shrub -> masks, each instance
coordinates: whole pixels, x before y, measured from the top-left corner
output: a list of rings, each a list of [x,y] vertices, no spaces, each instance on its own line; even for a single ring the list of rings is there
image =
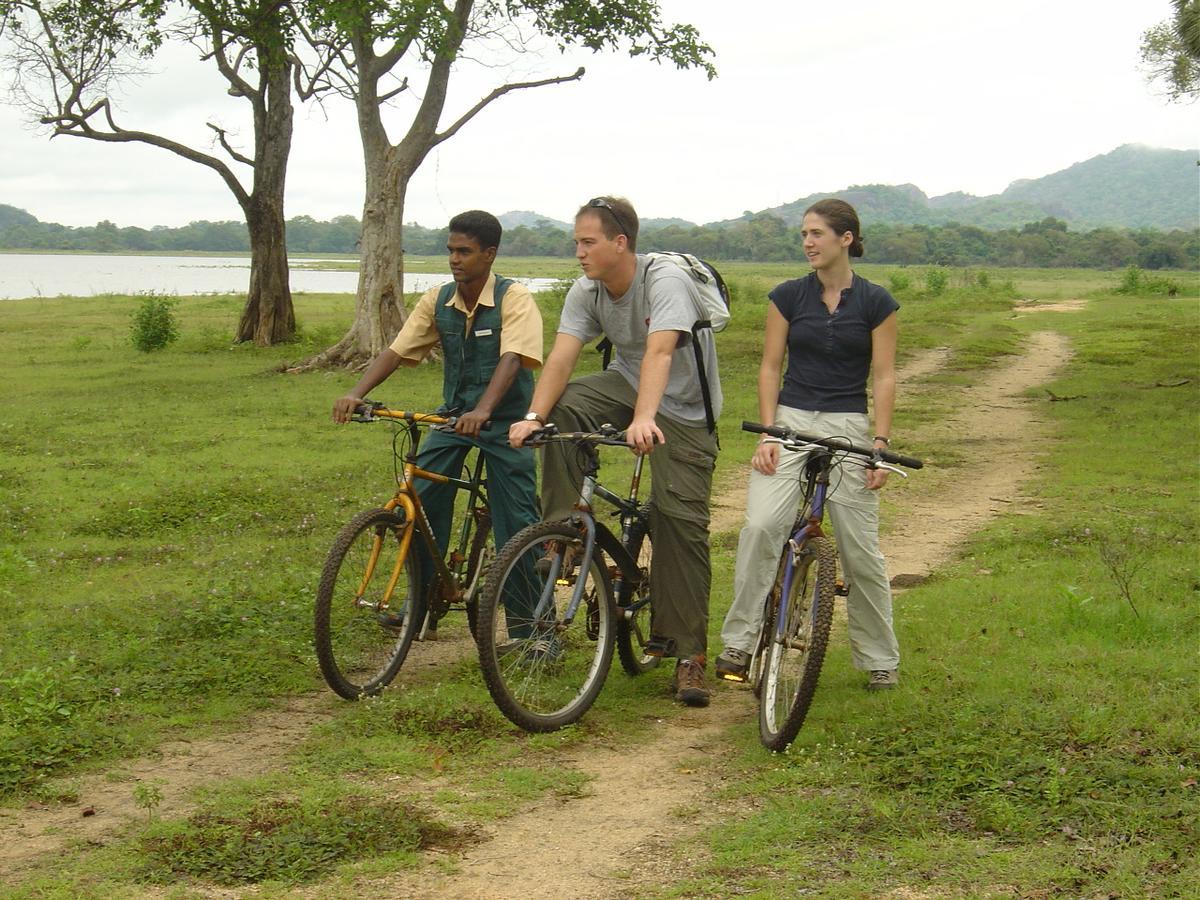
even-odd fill
[[[1131,265],[1124,271],[1119,285],[1116,289],[1116,293],[1141,296],[1157,295],[1175,297],[1180,293],[1180,285],[1172,279],[1163,276],[1149,275],[1137,265]]]
[[[949,280],[946,270],[942,268],[932,268],[927,271],[925,278],[926,288],[928,293],[933,296],[939,296],[946,290]]]
[[[143,352],[149,352],[162,349],[180,337],[174,311],[176,301],[163,297],[151,295],[145,298],[132,317],[131,340],[135,348]]]
[[[907,274],[900,272],[896,272],[889,275],[889,283],[892,294],[902,293],[910,288],[911,282]]]

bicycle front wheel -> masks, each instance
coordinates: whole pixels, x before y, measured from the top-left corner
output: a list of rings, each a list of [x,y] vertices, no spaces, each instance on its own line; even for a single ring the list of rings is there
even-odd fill
[[[786,615],[782,638],[775,626],[767,634],[760,692],[759,714],[760,738],[769,750],[782,751],[793,741],[804,721],[816,689],[830,631],[835,593],[836,560],[833,548],[826,538],[815,538],[807,540],[794,560],[790,545],[785,548],[773,594],[780,597],[771,626],[779,615]],[[787,597],[780,596],[788,567],[794,571]]]
[[[335,540],[322,571],[315,608],[315,649],[324,679],[339,696],[351,700],[378,693],[394,679],[424,618],[425,606],[420,591],[419,557],[412,551],[403,562],[398,559],[399,539],[405,523],[402,513],[375,508],[359,514],[344,527]]]
[[[489,692],[504,715],[520,727],[531,732],[550,732],[578,720],[591,706],[602,687],[612,660],[616,618],[609,576],[598,553],[583,561],[583,539],[579,530],[565,521],[533,524],[519,532],[500,550],[479,596],[477,638],[481,666]],[[583,595],[573,614],[569,606],[579,584]]]
[[[630,606],[637,607],[631,611],[622,605],[618,607],[618,624],[616,634],[616,648],[623,669],[630,675],[639,675],[657,666],[661,661],[660,657],[648,655],[644,652],[651,633],[651,605],[648,601],[650,594],[650,569],[652,558],[652,542],[649,534],[642,534],[629,548],[631,556],[635,559],[642,576],[639,588],[629,599]]]

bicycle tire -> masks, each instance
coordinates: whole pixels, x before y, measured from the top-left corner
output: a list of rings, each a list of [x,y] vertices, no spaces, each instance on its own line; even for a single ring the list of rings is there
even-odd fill
[[[400,529],[404,526],[404,514],[379,508],[365,511],[355,516],[338,534],[324,564],[316,598],[314,642],[320,669],[327,683],[339,696],[351,700],[377,694],[395,678],[425,617],[425,602],[420,593],[419,558],[411,551],[400,571],[387,610],[379,610],[383,592],[395,569],[395,557],[388,552],[393,547],[398,553]],[[390,614],[398,620],[384,623],[380,617]]]
[[[517,533],[498,554],[479,597],[477,639],[481,668],[489,691],[498,708],[511,722],[530,732],[551,732],[576,721],[589,709],[602,688],[612,660],[616,620],[611,584],[602,556],[598,551],[588,560],[580,560],[583,542],[579,529],[564,521],[534,524]],[[549,567],[538,560],[558,558],[560,571],[549,596],[553,599],[552,617],[534,617],[534,607],[548,586]],[[586,578],[582,603],[569,625],[562,618],[579,577]]]
[[[478,597],[485,582],[487,574],[496,557],[490,513],[484,506],[480,516],[476,518],[468,558],[464,596],[469,629],[473,639],[477,636],[478,608]]]
[[[646,655],[644,649],[651,633],[652,606],[648,603],[639,607],[630,617],[626,617],[624,608],[618,607],[618,619],[616,633],[616,646],[618,657],[625,672],[632,676],[640,675],[660,665],[661,657]],[[633,541],[628,549],[643,575],[639,588],[631,599],[635,602],[641,602],[649,595],[650,585],[649,581],[652,556],[652,540],[648,534],[642,534]]]
[[[760,737],[765,747],[780,753],[794,740],[805,719],[816,689],[830,631],[835,594],[836,559],[832,545],[826,538],[818,537],[805,542],[792,580],[783,642],[775,640],[774,626],[768,634],[767,657],[764,664],[759,710]],[[791,548],[786,546],[773,594],[782,590],[782,577]]]
[[[775,617],[779,604],[783,567],[787,565],[789,557],[785,548],[780,560],[776,579],[764,600],[760,627],[756,638],[755,647],[747,675],[747,680],[755,697],[761,700],[762,684],[774,629]]]

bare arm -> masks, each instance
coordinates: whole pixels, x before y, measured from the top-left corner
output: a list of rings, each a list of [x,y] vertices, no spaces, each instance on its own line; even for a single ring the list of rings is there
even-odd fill
[[[636,405],[631,423],[626,433],[628,444],[640,453],[648,453],[652,451],[656,443],[665,443],[665,437],[654,421],[669,379],[672,359],[681,337],[682,332],[672,331],[651,332],[647,337],[645,351],[640,370]]]
[[[764,332],[763,354],[758,377],[758,393],[759,421],[769,425],[774,424],[780,389],[780,374],[785,358],[789,323],[772,302],[768,308]],[[775,474],[780,450],[778,444],[760,441],[752,459],[752,466],[761,473],[771,475]]]
[[[403,358],[387,347],[376,357],[364,372],[355,386],[349,393],[335,401],[333,409],[333,422],[340,424],[349,422],[356,406],[361,403],[367,394],[386,379],[404,362]]]
[[[872,331],[872,394],[875,425],[874,434],[885,438],[890,436],[896,393],[895,359],[898,337],[898,320],[894,312]],[[881,470],[867,471],[867,486],[872,489],[880,488],[886,483],[888,472]],[[878,447],[887,446],[882,442],[875,442]]]
[[[522,361],[519,353],[507,352],[501,355],[487,387],[474,409],[460,415],[455,425],[456,433],[477,437],[484,425],[490,418],[496,406],[508,391],[522,367]]]
[[[529,411],[536,413],[545,421],[565,389],[583,348],[583,342],[571,335],[559,333],[536,384]],[[519,421],[510,426],[509,443],[515,447],[521,447],[528,436],[542,426],[536,421]]]

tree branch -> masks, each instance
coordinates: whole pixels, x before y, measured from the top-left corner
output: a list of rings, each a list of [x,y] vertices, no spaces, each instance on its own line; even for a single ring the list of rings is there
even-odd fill
[[[446,130],[434,136],[431,146],[435,146],[453,136],[471,119],[492,102],[502,96],[513,91],[575,81],[581,79],[585,73],[585,67],[580,67],[576,72],[568,76],[562,76],[527,82],[509,83],[495,89],[464,114]]]
[[[226,183],[243,209],[248,208],[250,196],[231,169],[220,159],[168,138],[152,133],[123,129],[116,125],[108,98],[105,98],[78,113],[61,112],[57,115],[48,115],[41,118],[42,124],[54,126],[53,136],[63,135],[80,137],[105,142],[122,143],[137,142],[165,149],[181,157],[208,167],[216,172]],[[93,127],[89,120],[98,112],[102,112],[111,130],[106,132]]]
[[[206,123],[208,127],[215,132],[221,145],[232,158],[253,168],[255,164],[253,160],[243,155],[237,151],[227,142],[226,135],[226,130],[212,123]]]

